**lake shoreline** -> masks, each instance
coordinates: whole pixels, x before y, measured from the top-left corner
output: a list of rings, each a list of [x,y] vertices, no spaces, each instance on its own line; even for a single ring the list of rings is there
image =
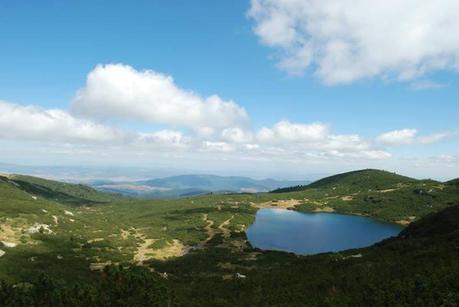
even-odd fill
[[[300,212],[296,210],[277,208],[264,208],[257,211],[254,223],[247,228],[246,235],[252,247],[264,250],[275,250],[285,252],[292,252],[299,255],[313,255],[318,253],[343,251],[351,249],[368,247],[380,241],[396,235],[404,228],[399,225],[382,221],[368,217],[330,212]]]

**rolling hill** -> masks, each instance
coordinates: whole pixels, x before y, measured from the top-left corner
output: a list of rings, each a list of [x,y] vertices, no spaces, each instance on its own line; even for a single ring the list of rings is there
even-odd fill
[[[49,200],[76,205],[87,204],[104,203],[115,200],[121,196],[118,194],[106,193],[98,191],[88,186],[80,184],[72,184],[35,177],[22,175],[11,174],[7,175],[0,175],[0,182],[7,183],[15,186],[19,189],[35,196],[39,196]]]
[[[452,185],[458,185],[459,187],[459,178],[455,179],[454,179],[447,182],[445,183]]]
[[[297,186],[275,190],[270,193],[283,198],[303,199],[302,204],[295,209],[306,212],[315,211],[323,211],[362,215],[375,217],[386,221],[399,223],[405,225],[433,211],[437,211],[452,205],[459,204],[459,185],[431,180],[419,180],[380,170],[366,169],[336,175],[324,178],[305,186]]]
[[[373,169],[364,169],[366,170],[361,170],[344,173],[324,178],[316,181],[307,185],[302,185],[278,189],[271,191],[274,193],[279,193],[301,191],[312,188],[323,189],[345,189],[351,192],[362,190],[369,190],[367,189],[379,190],[392,187],[397,185],[410,184],[415,182],[418,180],[386,171]]]

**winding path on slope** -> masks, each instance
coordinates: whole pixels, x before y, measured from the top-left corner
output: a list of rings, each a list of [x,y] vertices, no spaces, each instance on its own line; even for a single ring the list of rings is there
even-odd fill
[[[208,236],[200,245],[200,247],[202,247],[214,237],[216,233],[214,228],[212,226],[214,225],[214,221],[209,219],[208,218],[208,214],[203,214],[203,219],[207,224],[205,227]],[[231,231],[225,226],[228,226],[233,218],[234,218],[234,215],[232,216],[217,227],[222,233],[224,238],[229,238]]]

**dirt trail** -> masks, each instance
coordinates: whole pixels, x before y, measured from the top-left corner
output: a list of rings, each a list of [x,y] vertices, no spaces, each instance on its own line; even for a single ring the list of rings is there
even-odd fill
[[[214,237],[216,233],[215,229],[211,227],[214,225],[214,221],[209,219],[208,218],[208,214],[203,214],[203,219],[207,224],[205,227],[208,236],[198,247],[202,247]],[[229,238],[231,231],[227,228],[226,227],[231,221],[234,217],[234,215],[229,218],[229,219],[225,221],[217,227],[222,233],[224,238]]]
[[[234,215],[232,216],[217,227],[222,231],[224,239],[225,238],[229,238],[231,233],[231,231],[227,228],[226,227],[234,217]]]
[[[214,221],[208,219],[208,214],[204,214],[203,217],[203,222],[204,220],[207,224],[205,227],[208,236],[204,242],[200,245],[202,246],[204,245],[212,239],[215,235],[215,230],[211,227],[214,225]]]

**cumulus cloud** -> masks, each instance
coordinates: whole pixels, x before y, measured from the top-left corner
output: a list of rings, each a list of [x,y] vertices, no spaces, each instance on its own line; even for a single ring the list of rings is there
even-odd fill
[[[353,134],[347,135],[331,134],[329,126],[321,123],[313,123],[309,124],[299,123],[293,123],[285,120],[277,123],[270,128],[265,127],[259,130],[256,136],[259,143],[265,151],[278,155],[285,155],[289,152],[296,155],[307,152],[318,158],[343,158],[348,159],[352,158],[377,159],[386,159],[391,157],[391,154],[382,150],[373,148],[370,142],[365,141],[359,135]],[[271,146],[266,148],[267,144]]]
[[[408,144],[412,143],[415,138],[417,131],[416,129],[404,129],[400,130],[396,130],[384,133],[377,137],[377,141],[384,144],[390,144],[388,145],[399,144]]]
[[[438,142],[458,134],[456,132],[448,131],[433,134],[425,136],[417,136],[418,132],[416,129],[401,129],[387,132],[382,134],[378,136],[376,140],[380,143],[388,145],[396,145],[419,144],[425,144],[423,145],[432,144]]]
[[[390,154],[376,148],[356,134],[346,135],[332,134],[328,125],[320,123],[293,123],[286,120],[281,121],[270,127],[265,127],[257,131],[253,131],[236,127],[223,128],[220,134],[214,135],[206,135],[196,131],[187,133],[177,130],[166,129],[148,132],[129,131],[101,124],[91,120],[76,117],[63,110],[53,109],[48,110],[32,106],[26,106],[0,101],[0,139],[34,141],[64,146],[59,152],[71,153],[71,145],[84,145],[84,151],[98,150],[99,145],[115,148],[128,152],[133,150],[146,151],[153,149],[158,152],[174,154],[176,150],[190,154],[206,153],[231,154],[233,159],[251,158],[264,159],[273,158],[291,160],[300,157],[311,159],[389,159]],[[420,138],[420,142],[428,143],[443,136],[433,135],[428,137]]]
[[[227,141],[235,143],[248,143],[252,141],[253,137],[252,133],[237,127],[232,127],[234,128],[228,128],[223,130],[222,133],[222,138]]]
[[[119,118],[131,120],[139,120],[149,123],[170,125],[191,128],[206,134],[212,133],[214,129],[221,129],[244,124],[248,119],[247,113],[242,107],[231,101],[226,101],[215,95],[204,98],[191,91],[182,89],[176,85],[172,77],[150,70],[138,71],[129,66],[120,64],[98,65],[87,77],[86,84],[78,93],[72,102],[72,110],[77,114],[97,118]]]
[[[33,106],[24,106],[0,101],[0,137],[12,139],[38,140],[72,142],[119,142],[128,136],[116,129],[112,128],[86,120],[76,118],[61,110],[55,109],[46,110]]]
[[[320,123],[307,124],[293,123],[284,120],[277,123],[271,128],[267,128],[265,127],[260,130],[257,135],[259,140],[263,142],[273,142],[275,143],[288,141],[302,143],[309,143],[325,139],[327,137],[329,130],[328,126]]]
[[[432,144],[446,139],[457,135],[457,132],[449,131],[445,131],[447,132],[442,132],[433,134],[426,136],[418,137],[416,141],[421,144]]]
[[[445,70],[459,71],[459,37],[456,30],[459,26],[459,2],[452,0],[390,0],[386,1],[372,0],[363,1],[347,0],[252,0],[248,15],[255,21],[254,31],[263,43],[279,51],[279,67],[293,74],[301,74],[309,67],[313,67],[317,76],[327,84],[349,83],[359,79],[377,77],[385,79],[390,78],[401,80],[414,80],[432,71]],[[435,83],[421,82],[416,87],[432,87]]]
[[[191,141],[188,137],[184,136],[182,132],[178,131],[170,130],[161,130],[156,132],[146,133],[139,133],[135,141],[138,143],[147,145],[151,144],[169,147],[178,147],[185,148],[190,145]]]
[[[75,117],[62,110],[56,109],[47,110],[33,106],[26,106],[0,101],[0,139],[25,140],[41,142],[57,142],[65,144],[114,145],[128,146],[128,145],[184,148],[190,145],[191,141],[179,131],[169,130],[161,130],[149,133],[143,133],[127,131],[112,127],[96,123],[92,121]]]
[[[208,141],[204,141],[202,144],[202,150],[206,151],[221,152],[229,152],[234,151],[235,148],[229,143],[227,142],[220,142]]]
[[[329,151],[323,152],[320,154],[322,157],[326,157],[342,159],[356,159],[379,160],[383,160],[391,158],[392,156],[391,154],[385,151],[381,150],[367,150],[347,152],[344,152],[336,150],[333,150]]]

